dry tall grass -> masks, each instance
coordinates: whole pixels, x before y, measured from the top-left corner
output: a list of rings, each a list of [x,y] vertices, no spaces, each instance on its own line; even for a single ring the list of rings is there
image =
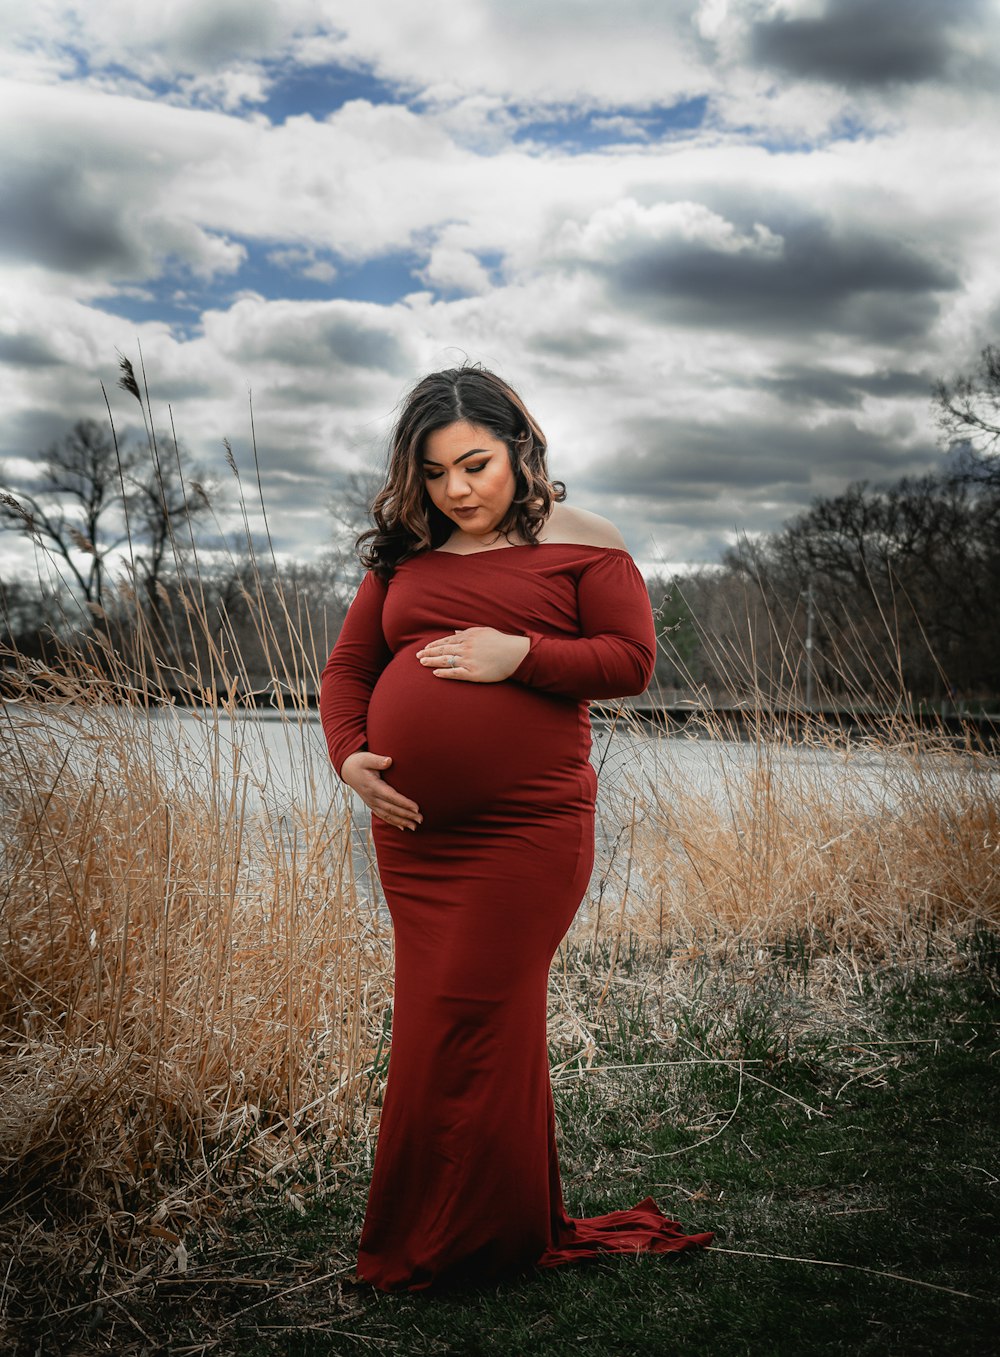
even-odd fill
[[[1000,764],[971,727],[962,736],[922,719],[904,685],[904,668],[891,615],[883,613],[884,633],[876,638],[867,627],[842,625],[840,650],[823,658],[836,692],[810,671],[811,651],[801,644],[796,617],[762,612],[761,592],[748,585],[745,614],[730,620],[723,640],[707,634],[697,621],[701,644],[736,701],[732,714],[712,712],[710,700],[686,733],[717,748],[710,787],[693,782],[684,739],[664,742],[644,773],[635,759],[625,780],[633,803],[642,808],[632,835],[633,863],[642,881],[636,925],[665,941],[717,939],[729,953],[734,946],[772,944],[795,938],[801,948],[838,949],[875,960],[920,957],[934,932],[958,934],[1000,923]],[[851,728],[850,707],[866,715],[861,729]],[[668,628],[660,642],[679,664]],[[944,692],[949,683],[938,665]]]
[[[965,934],[979,927],[1000,925],[1000,771],[992,757],[960,750],[912,728],[872,734],[845,751],[838,733],[817,733],[807,746],[775,734],[743,744],[717,743],[712,759],[716,772],[711,789],[692,786],[689,766],[676,742],[664,742],[652,776],[631,776],[634,800],[642,807],[633,836],[634,870],[642,879],[633,916],[636,928],[669,943],[713,939],[727,947],[778,944],[792,938],[809,950],[843,950],[872,961],[922,956],[933,933]]]
[[[49,666],[4,653],[5,702],[0,707],[0,855],[0,1239],[12,1243],[21,1267],[67,1251],[133,1270],[165,1251],[182,1267],[184,1229],[228,1191],[311,1157],[327,1166],[354,1152],[351,1139],[363,1129],[390,986],[391,946],[370,879],[357,880],[360,835],[316,735],[307,700],[328,652],[328,638],[313,635],[295,594],[253,575],[244,590],[281,704],[272,714],[292,752],[292,782],[277,786],[253,716],[236,697],[252,686],[238,648],[205,607],[199,560],[175,542],[175,559],[188,567],[172,609],[164,596],[156,632],[136,600],[134,567],[119,583],[118,598],[133,606],[131,627],[102,616]],[[161,661],[163,626],[173,633],[172,653],[194,656],[183,674]],[[198,705],[180,710],[170,694],[186,688]]]
[[[0,753],[7,771],[2,799],[5,882],[0,909],[0,1086],[0,1160],[7,1202],[48,1221],[88,1218],[112,1256],[135,1263],[149,1239],[169,1241],[228,1182],[264,1173],[304,1152],[341,1158],[360,1121],[388,987],[389,947],[373,903],[355,882],[349,818],[324,769],[301,777],[286,815],[267,808],[260,758],[254,758],[247,719],[213,705],[200,710],[196,732],[171,708],[152,714],[109,700],[102,683],[68,676],[43,705],[25,698],[4,708]],[[302,767],[307,770],[313,747],[302,742]]]

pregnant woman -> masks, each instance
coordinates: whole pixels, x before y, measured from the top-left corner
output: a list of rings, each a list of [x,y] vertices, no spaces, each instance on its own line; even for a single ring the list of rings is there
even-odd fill
[[[599,516],[564,505],[565,489],[547,477],[544,435],[512,388],[486,369],[465,367],[425,377],[408,396],[393,435],[387,479],[372,508],[374,527],[358,540],[366,573],[323,674],[320,713],[334,767],[370,808],[379,871],[395,932],[395,987],[389,1072],[358,1266],[359,1277],[384,1290],[416,1290],[461,1278],[489,1278],[524,1265],[552,1266],[605,1251],[673,1251],[709,1243],[709,1234],[686,1235],[648,1199],[635,1208],[591,1219],[569,1219],[561,1195],[546,1039],[547,980],[550,962],[583,897],[593,865],[596,779],[591,766],[587,700],[640,693],[651,678],[656,644],[646,588],[615,527]]]

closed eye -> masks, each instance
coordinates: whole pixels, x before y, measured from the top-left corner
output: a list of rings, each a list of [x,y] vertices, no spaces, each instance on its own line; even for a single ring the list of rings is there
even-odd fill
[[[464,470],[471,474],[476,474],[484,469],[488,464],[488,460],[481,463],[473,464],[466,464]],[[423,473],[425,480],[436,480],[441,478],[445,474],[441,471],[435,471],[425,468]]]

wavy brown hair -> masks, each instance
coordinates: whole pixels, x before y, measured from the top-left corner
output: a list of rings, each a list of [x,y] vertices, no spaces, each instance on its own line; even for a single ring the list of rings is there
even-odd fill
[[[549,478],[546,463],[547,444],[544,434],[515,391],[493,372],[476,364],[432,373],[422,379],[407,396],[392,436],[385,483],[374,499],[370,512],[374,527],[359,535],[356,545],[362,564],[387,579],[397,565],[422,551],[440,546],[453,531],[453,523],[433,505],[426,491],[422,463],[426,438],[433,432],[462,420],[485,429],[506,445],[516,483],[515,496],[497,531],[516,534],[527,544],[534,544],[554,502],[565,499],[565,485]]]

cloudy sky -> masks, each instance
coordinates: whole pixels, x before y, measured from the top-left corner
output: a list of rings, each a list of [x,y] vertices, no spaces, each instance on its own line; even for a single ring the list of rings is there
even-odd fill
[[[1000,3],[990,0],[480,0],[433,8],[402,0],[156,0],[0,2],[0,280],[0,453],[13,479],[30,477],[39,452],[80,416],[103,417],[100,381],[114,387],[117,351],[144,356],[157,418],[165,425],[168,405],[191,453],[223,477],[223,436],[246,462],[250,387],[268,501],[280,549],[306,558],[329,540],[329,503],[347,472],[379,464],[393,407],[421,373],[468,359],[490,364],[521,390],[549,436],[552,471],[567,481],[573,501],[613,517],[641,562],[713,561],[736,534],[768,531],[810,500],[860,478],[887,480],[941,463],[929,398],[934,377],[968,368],[985,342],[1000,340],[1000,181],[996,145]],[[25,563],[24,547],[0,540],[0,571]],[[116,417],[134,425],[135,405],[116,392]]]

